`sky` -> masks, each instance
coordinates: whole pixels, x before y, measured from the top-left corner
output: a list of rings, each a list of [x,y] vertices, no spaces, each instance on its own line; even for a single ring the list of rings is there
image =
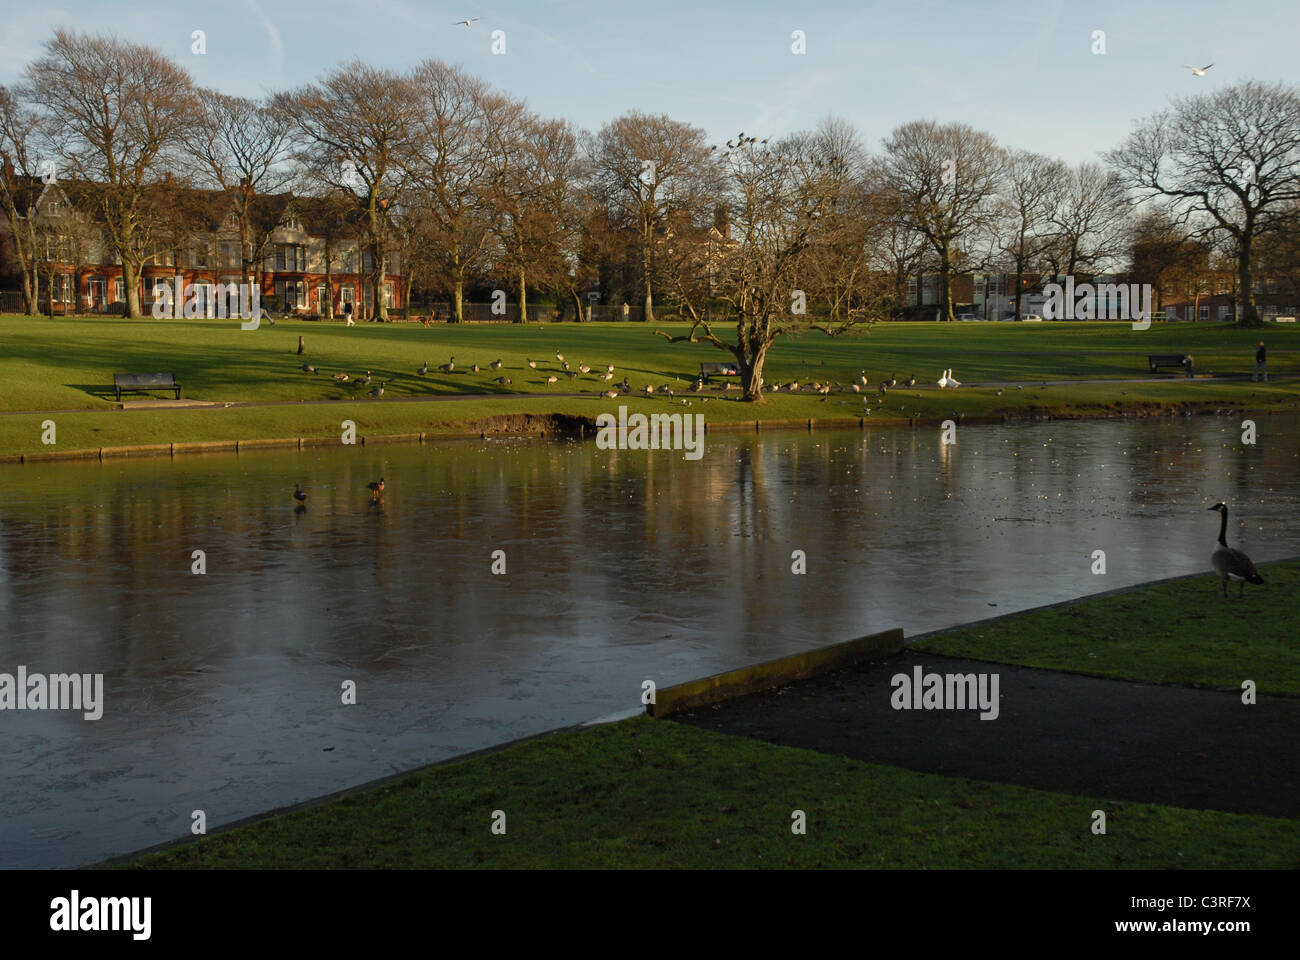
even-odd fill
[[[1218,1],[1013,0],[983,3],[938,0],[819,2],[815,0],[559,0],[483,3],[472,0],[207,0],[0,2],[0,83],[13,85],[59,25],[147,43],[175,59],[201,84],[247,98],[306,84],[352,59],[401,70],[429,57],[460,65],[545,116],[564,116],[589,131],[633,108],[702,126],[717,143],[739,132],[772,138],[815,126],[827,114],[849,120],[873,153],[894,126],[916,119],[963,122],[993,134],[1005,146],[1033,149],[1077,164],[1119,144],[1135,121],[1169,105],[1171,98],[1204,92],[1247,79],[1295,81],[1300,5],[1293,0],[1260,0],[1244,10]],[[206,53],[193,53],[194,30],[204,30]],[[793,32],[803,31],[806,53],[793,53]],[[1215,65],[1200,79],[1184,67]],[[468,28],[452,21],[480,17]]]

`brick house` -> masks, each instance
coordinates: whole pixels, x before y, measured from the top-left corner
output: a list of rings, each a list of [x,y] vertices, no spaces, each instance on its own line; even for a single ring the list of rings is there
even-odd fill
[[[306,316],[342,315],[345,304],[352,304],[357,317],[372,316],[375,304],[371,254],[360,240],[359,217],[340,216],[336,208],[318,199],[284,194],[257,198],[259,215],[274,225],[262,261],[261,293],[264,301],[275,296],[284,314]],[[89,211],[95,208],[96,185],[31,181],[20,184],[30,196],[43,248],[37,255],[54,275],[54,310],[55,314],[119,312],[126,298],[122,266]],[[146,259],[138,281],[142,309],[149,312],[163,285],[173,286],[177,277],[196,288],[213,316],[215,284],[245,283],[237,221],[222,191],[181,189],[169,182],[170,198],[184,204],[184,214],[154,230],[153,254]],[[11,226],[0,213],[0,282],[13,287],[21,285]],[[400,257],[393,251],[380,293],[390,309],[400,309],[403,292]],[[48,311],[49,289],[43,274],[38,297],[41,311]]]

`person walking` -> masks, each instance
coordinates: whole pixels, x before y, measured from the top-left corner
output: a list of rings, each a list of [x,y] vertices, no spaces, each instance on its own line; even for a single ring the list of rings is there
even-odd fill
[[[1185,371],[1185,377],[1189,379],[1194,378],[1193,362],[1194,363],[1192,355],[1189,354],[1184,356],[1183,363]]]
[[[1256,351],[1254,371],[1252,377],[1252,381],[1257,382],[1262,381],[1267,383],[1266,354],[1265,343],[1261,340]]]

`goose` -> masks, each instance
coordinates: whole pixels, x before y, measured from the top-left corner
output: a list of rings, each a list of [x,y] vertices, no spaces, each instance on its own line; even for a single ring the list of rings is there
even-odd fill
[[[368,386],[371,381],[371,371],[367,370],[363,378],[359,378],[353,382],[363,386]]]
[[[293,498],[300,503],[305,502],[307,496],[306,492],[301,490],[299,484],[295,484],[295,490],[293,494]]]
[[[346,382],[350,379],[348,373],[337,373],[331,376],[336,381],[341,383]]]
[[[317,373],[316,369],[313,365],[309,364],[304,364],[301,368],[302,372]]]
[[[665,383],[658,389],[657,393],[664,395],[671,395],[672,391],[669,385]]]
[[[564,362],[564,358],[557,348],[555,353],[555,357],[557,361],[562,363]]]
[[[690,389],[694,392],[699,392],[703,390],[704,384],[703,379],[697,377],[695,381],[692,384]]]
[[[632,389],[631,385],[626,376],[618,387],[623,393],[631,393]]]
[[[561,367],[563,371],[568,372],[570,369],[570,364],[566,361],[561,361]]]
[[[565,370],[564,372],[567,377],[571,380],[576,378],[580,375],[577,371],[571,370]]]
[[[545,383],[548,385],[556,383],[558,381],[558,377],[553,374],[546,376]]]
[[[654,393],[654,389],[652,385],[646,384],[644,388],[644,394],[647,396],[652,396]]]
[[[1251,560],[1240,550],[1228,547],[1226,540],[1226,530],[1228,519],[1228,508],[1223,501],[1207,509],[1220,511],[1221,521],[1217,545],[1212,555],[1212,564],[1222,581],[1224,597],[1227,597],[1227,587],[1229,579],[1239,581],[1239,599],[1244,593],[1244,583],[1261,584],[1265,583]]]
[[[879,384],[878,391],[881,397],[882,397],[887,393],[888,389],[888,381]]]
[[[865,386],[869,385],[869,380],[865,374],[865,370],[863,370],[860,375],[859,382],[861,386]]]
[[[883,382],[884,386],[889,389],[893,389],[897,385],[897,381],[896,376],[891,374],[891,377],[887,380]]]
[[[494,378],[494,382],[503,385],[509,385],[513,382],[510,378],[503,376]]]
[[[785,389],[789,392],[798,392],[800,388],[800,383],[796,380],[786,385]]]
[[[448,363],[438,366],[440,371],[447,373],[454,371],[454,355],[449,358]]]
[[[385,490],[385,480],[381,477],[379,481],[368,483],[367,487],[372,492],[372,498],[376,498]]]
[[[526,359],[526,363],[531,369],[536,370],[537,368],[537,363],[530,359]]]
[[[578,368],[579,372],[584,375],[590,373],[592,368],[588,365],[579,363]]]
[[[471,372],[476,374],[480,372],[479,365],[476,363],[471,366]]]
[[[381,381],[379,386],[369,392],[369,396],[377,399],[382,397],[384,393],[384,381]]]
[[[603,396],[607,398],[612,400],[618,398],[620,395],[618,391],[614,390],[608,390],[603,393]]]
[[[909,388],[914,387],[917,381],[915,376],[911,375],[904,385]]]
[[[490,363],[489,366],[494,370],[500,369],[502,365],[502,360],[498,358]]]
[[[428,370],[427,359],[422,366],[417,370],[417,374],[422,377],[426,375]]]
[[[949,387],[955,388],[960,386],[960,382],[956,381],[951,375],[952,369],[948,368],[937,382],[941,389],[945,389]]]
[[[853,392],[857,393],[861,393],[861,386],[855,382],[850,385]]]
[[[614,375],[612,371],[610,371],[605,373],[602,377],[603,381],[608,382],[612,380]]]
[[[615,369],[613,364],[608,364],[606,368],[606,372],[612,375]]]

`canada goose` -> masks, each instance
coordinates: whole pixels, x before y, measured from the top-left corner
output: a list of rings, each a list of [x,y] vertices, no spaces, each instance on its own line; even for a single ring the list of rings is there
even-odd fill
[[[586,374],[590,373],[592,368],[588,365],[579,363],[578,368],[579,372],[585,375]]]
[[[307,496],[306,492],[301,490],[299,484],[295,484],[295,490],[293,494],[293,498],[300,503],[305,502]]]
[[[561,367],[563,371],[568,372],[570,368],[569,362],[565,361],[561,361]]]
[[[341,383],[349,381],[349,375],[345,373],[337,373],[331,376],[336,381]]]
[[[704,383],[702,378],[697,378],[692,384],[690,389],[694,392],[698,392],[703,391]]]
[[[800,383],[796,380],[786,385],[785,389],[790,392],[798,392],[800,389]]]
[[[577,371],[571,370],[565,370],[564,372],[567,377],[571,380],[576,378],[580,375]]]
[[[603,381],[608,382],[612,380],[614,375],[612,371],[607,371],[602,377]]]
[[[1228,509],[1225,503],[1221,502],[1207,509],[1220,511],[1221,521],[1217,545],[1212,555],[1212,565],[1221,577],[1224,596],[1227,596],[1228,579],[1239,580],[1239,598],[1243,596],[1245,581],[1256,585],[1265,583],[1251,560],[1240,550],[1228,547],[1226,540],[1226,530],[1228,519]]]
[[[553,374],[546,376],[545,381],[547,385],[553,384],[557,382],[558,378]]]
[[[557,361],[562,363],[564,362],[564,358],[557,348],[555,353],[555,357]]]
[[[454,371],[454,355],[449,358],[449,362],[438,367],[440,371],[447,373]]]
[[[613,364],[608,364],[606,370],[607,373],[612,374],[615,369]]]
[[[888,389],[888,382],[881,382],[878,386],[878,391],[881,397],[882,397],[887,393]]]
[[[603,393],[603,396],[609,399],[615,399],[620,396],[619,392],[614,390],[608,390]]]
[[[917,381],[913,374],[909,379],[905,381],[904,385],[909,388],[914,387]]]
[[[369,392],[369,396],[376,398],[382,398],[384,391],[384,382],[381,380],[381,384],[377,387]]]
[[[471,372],[476,374],[480,372],[479,365],[476,363],[471,366]]]
[[[647,396],[652,396],[654,393],[654,389],[651,384],[647,384],[644,388],[644,394]]]
[[[865,370],[863,370],[860,375],[859,382],[861,386],[865,386],[869,385],[869,380],[865,374]]]
[[[507,377],[502,376],[500,377],[494,378],[494,382],[503,385],[510,385],[513,381]]]
[[[417,370],[417,374],[422,377],[426,375],[428,370],[427,359],[422,366]]]
[[[526,363],[531,369],[536,370],[537,368],[537,363],[530,359],[526,359]]]
[[[852,391],[856,393],[860,393],[862,387],[857,383],[853,383],[849,386],[851,386]]]
[[[377,498],[380,493],[384,491],[385,487],[385,480],[381,477],[378,482],[370,482],[367,486],[372,494],[372,498]]]
[[[316,373],[316,369],[313,365],[309,364],[304,364],[301,368],[303,372]]]
[[[489,366],[494,370],[500,369],[502,365],[501,359],[498,359],[491,362]]]
[[[363,378],[359,378],[353,382],[363,386],[368,386],[371,381],[371,371],[367,370]]]
[[[897,381],[896,376],[891,374],[891,377],[887,380],[883,382],[883,386],[884,386],[888,389],[893,389],[897,385]]]

